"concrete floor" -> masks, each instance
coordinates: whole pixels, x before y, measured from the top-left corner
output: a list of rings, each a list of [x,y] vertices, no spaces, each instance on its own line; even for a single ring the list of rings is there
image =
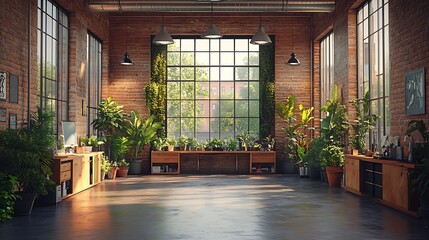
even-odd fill
[[[268,239],[383,239],[429,239],[429,230],[424,229],[422,221],[369,200],[355,196],[340,189],[328,188],[327,183],[305,179],[292,175],[256,175],[236,176],[232,175],[182,176],[152,176],[130,177],[114,180],[108,180],[90,189],[63,201],[56,206],[38,207],[34,209],[32,215],[25,217],[16,217],[13,221],[0,225],[0,239],[124,239],[146,239],[150,240],[167,239],[251,240]]]

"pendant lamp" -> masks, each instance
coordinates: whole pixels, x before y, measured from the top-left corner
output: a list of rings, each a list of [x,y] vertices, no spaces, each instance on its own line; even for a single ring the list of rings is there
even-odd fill
[[[262,28],[261,20],[261,16],[260,14],[259,20],[259,24],[258,31],[255,33],[250,42],[251,44],[260,45],[271,44],[272,42],[270,38],[265,32],[263,26]]]
[[[161,28],[159,32],[153,39],[153,43],[159,45],[165,45],[174,44],[174,41],[171,36],[166,29],[164,25],[164,16],[162,16],[162,21]]]
[[[133,63],[129,57],[127,50],[127,15],[126,17],[126,32],[125,37],[126,51],[122,60],[121,65],[129,66],[134,64]]]
[[[296,58],[296,55],[293,51],[291,54],[291,58],[289,59],[287,63],[292,66],[295,66],[300,65],[300,61]],[[292,46],[294,46],[294,26],[292,26]]]
[[[213,4],[211,1],[211,19],[210,24],[207,30],[203,33],[201,35],[202,38],[211,39],[218,39],[223,37],[224,36],[220,33],[215,24],[213,24]]]

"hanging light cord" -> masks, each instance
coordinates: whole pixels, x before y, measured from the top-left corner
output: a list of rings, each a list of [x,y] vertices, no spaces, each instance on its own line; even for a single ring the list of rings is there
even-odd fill
[[[128,50],[127,45],[127,14],[126,17],[126,33],[125,37],[126,49],[126,54],[128,52],[127,48]]]
[[[213,24],[213,3],[211,0],[211,24]]]

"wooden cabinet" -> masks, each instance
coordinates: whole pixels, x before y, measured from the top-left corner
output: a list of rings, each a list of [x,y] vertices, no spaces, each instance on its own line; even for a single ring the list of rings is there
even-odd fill
[[[152,151],[151,156],[151,173],[154,174],[178,174],[180,173],[180,169],[179,152],[177,151]]]
[[[344,182],[344,186],[348,188],[349,188],[350,191],[354,191],[355,193],[359,193],[360,191],[360,166],[359,161],[358,161],[351,159],[347,158],[345,159],[344,172],[344,178],[345,176]]]
[[[369,196],[381,203],[409,214],[416,216],[416,213],[410,203],[409,177],[408,176],[409,169],[415,168],[414,164],[391,160],[383,160],[371,158],[363,156],[355,156],[347,155],[345,161],[345,166],[344,171],[345,179],[343,188],[348,191],[356,194]]]
[[[409,187],[408,174],[408,169],[403,167],[396,166],[390,165],[385,165],[383,169],[383,200],[387,201],[392,204],[400,208],[407,209],[409,208],[409,192],[408,185]]]
[[[251,166],[250,167],[250,173],[275,173],[276,165],[276,156],[274,151],[261,151],[259,152],[253,152],[251,153],[250,162]]]

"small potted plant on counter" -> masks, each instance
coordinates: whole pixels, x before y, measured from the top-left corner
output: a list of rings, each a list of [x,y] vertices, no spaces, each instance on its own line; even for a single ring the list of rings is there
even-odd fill
[[[174,151],[174,149],[177,143],[177,140],[173,137],[168,138],[166,139],[166,143],[168,148],[168,151]]]
[[[189,143],[189,141],[188,137],[184,136],[180,136],[177,143],[179,147],[180,151],[186,151],[187,149],[187,147]]]

